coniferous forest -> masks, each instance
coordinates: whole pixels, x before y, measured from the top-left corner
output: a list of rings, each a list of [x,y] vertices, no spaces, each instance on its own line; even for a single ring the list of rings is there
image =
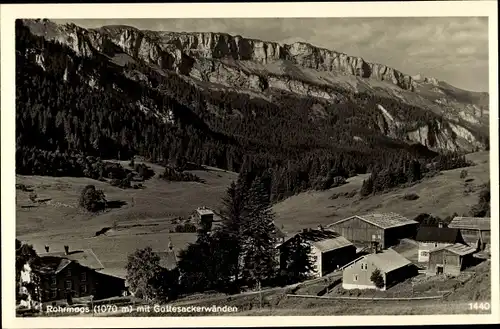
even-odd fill
[[[399,173],[388,186],[395,186],[414,173],[416,160],[423,169],[427,163],[435,163],[438,154],[422,146],[412,145],[400,139],[389,138],[378,130],[376,104],[383,104],[387,110],[405,114],[411,124],[401,128],[397,133],[403,135],[409,129],[439,118],[431,112],[393,100],[341,90],[335,91],[343,96],[333,103],[323,102],[326,118],[312,119],[307,109],[320,100],[274,91],[272,102],[241,93],[199,89],[172,72],[159,72],[140,62],[122,67],[111,62],[101,54],[90,58],[77,56],[70,48],[34,35],[18,20],[16,24],[16,172],[25,175],[83,176],[99,179],[103,171],[102,159],[116,159],[127,160],[137,154],[155,163],[166,164],[181,158],[193,163],[217,167],[238,172],[252,172],[254,176],[264,177],[271,200],[279,200],[308,189],[327,189],[333,185],[336,177],[348,177],[369,171],[391,170]],[[148,82],[132,80],[126,76],[138,71],[147,75]],[[41,66],[36,61],[41,55],[44,60]],[[446,158],[457,158],[456,154],[447,154]],[[362,143],[352,136],[361,136]]]

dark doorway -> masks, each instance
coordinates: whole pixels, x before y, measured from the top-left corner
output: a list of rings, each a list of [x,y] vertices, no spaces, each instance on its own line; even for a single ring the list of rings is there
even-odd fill
[[[444,269],[443,266],[437,266],[436,268],[437,274],[442,274],[444,273]]]

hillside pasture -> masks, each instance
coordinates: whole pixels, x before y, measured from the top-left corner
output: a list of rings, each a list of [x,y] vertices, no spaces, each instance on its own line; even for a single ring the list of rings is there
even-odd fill
[[[422,213],[426,213],[443,218],[454,213],[465,214],[477,203],[482,184],[486,184],[490,180],[489,169],[489,152],[478,152],[466,156],[476,165],[466,168],[468,181],[460,177],[461,169],[445,171],[434,177],[426,178],[414,185],[402,188],[395,188],[384,193],[361,198],[359,193],[353,194],[361,189],[363,181],[368,178],[369,174],[359,175],[348,179],[347,184],[324,191],[310,191],[296,195],[276,204],[274,208],[277,224],[290,234],[306,228],[315,228],[320,224],[324,226],[353,215],[374,212],[394,212],[404,215],[411,219]],[[416,194],[420,197],[416,200],[405,200],[404,195]]]
[[[142,182],[144,189],[122,189],[112,186],[108,183],[85,178],[33,176],[16,176],[16,184],[23,184],[31,188],[34,192],[27,192],[16,188],[16,237],[33,245],[38,252],[44,252],[44,245],[49,245],[51,251],[62,251],[65,244],[69,245],[71,250],[92,248],[106,268],[123,267],[126,262],[127,255],[136,249],[150,246],[155,250],[165,250],[170,239],[177,250],[196,240],[196,233],[170,233],[177,225],[171,220],[180,216],[185,217],[192,213],[197,207],[206,206],[217,210],[228,185],[237,178],[237,174],[213,168],[203,170],[189,171],[203,179],[206,183],[186,182],[169,182],[161,179],[157,176],[163,172],[163,167],[147,163],[155,172],[155,177]],[[90,184],[95,185],[97,189],[102,189],[108,202],[116,203],[117,207],[92,215],[78,207],[78,199],[83,188]],[[30,193],[36,193],[37,198],[34,203],[30,198]],[[97,237],[96,232],[105,231]],[[124,167],[129,163],[121,162]]]

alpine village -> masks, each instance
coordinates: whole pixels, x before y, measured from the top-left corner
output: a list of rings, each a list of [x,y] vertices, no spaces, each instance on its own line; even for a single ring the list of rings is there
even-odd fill
[[[122,25],[84,28],[72,23],[61,24],[45,19],[16,20],[16,316],[174,316],[164,312],[145,312],[151,305],[227,305],[238,308],[238,315],[448,314],[468,311],[450,306],[473,301],[490,302],[490,202],[488,93],[466,91],[436,79],[407,75],[392,68],[305,43],[282,44],[221,33],[148,31]],[[88,313],[52,313],[47,310],[57,308],[90,309]],[[202,312],[187,315],[209,315],[214,313]]]

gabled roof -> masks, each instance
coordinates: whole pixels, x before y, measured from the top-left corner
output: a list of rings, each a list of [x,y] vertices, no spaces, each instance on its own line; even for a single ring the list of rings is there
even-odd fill
[[[480,217],[455,217],[448,225],[449,228],[465,229],[474,230],[490,230],[490,217],[478,218]]]
[[[451,252],[461,256],[472,254],[477,251],[476,250],[476,249],[467,245],[457,243],[455,244],[451,244],[433,249],[429,251],[430,253],[445,249]]]
[[[377,253],[370,254],[365,256],[366,260],[372,262],[381,272],[387,273],[408,265],[412,263],[407,259],[392,249],[388,249],[381,252]]]
[[[160,266],[168,270],[171,270],[177,267],[177,256],[174,250],[167,250],[169,251],[159,252],[154,253],[159,256],[160,260]]]
[[[95,270],[99,270],[104,268],[104,267],[93,251],[92,249],[86,249],[82,250],[71,251],[67,256],[64,251],[60,252],[55,252],[43,253],[39,256],[49,256],[54,257],[65,258],[69,260],[78,262],[81,265]]]
[[[56,274],[60,272],[70,264],[71,264],[71,260],[54,256],[41,256],[32,261],[31,266],[34,272],[42,274]]]
[[[353,244],[344,237],[333,231],[324,229],[322,230],[309,230],[298,233],[293,236],[283,243],[285,244],[293,238],[298,237],[308,242],[322,252],[326,252],[334,250],[353,245]]]
[[[445,228],[433,227],[421,226],[418,231],[415,240],[421,242],[431,242],[450,243],[454,243],[460,241],[460,231],[455,228]]]
[[[376,213],[368,214],[360,216],[361,215],[355,215],[338,221],[329,225],[329,227],[344,222],[353,218],[358,218],[366,222],[381,228],[386,229],[412,224],[418,224],[418,222],[409,219],[401,215],[396,213],[391,212],[389,213]]]
[[[322,252],[326,252],[330,251],[335,250],[349,246],[350,246],[354,245],[344,237],[342,236],[337,236],[339,237],[324,240],[311,243],[316,247],[316,248]]]

